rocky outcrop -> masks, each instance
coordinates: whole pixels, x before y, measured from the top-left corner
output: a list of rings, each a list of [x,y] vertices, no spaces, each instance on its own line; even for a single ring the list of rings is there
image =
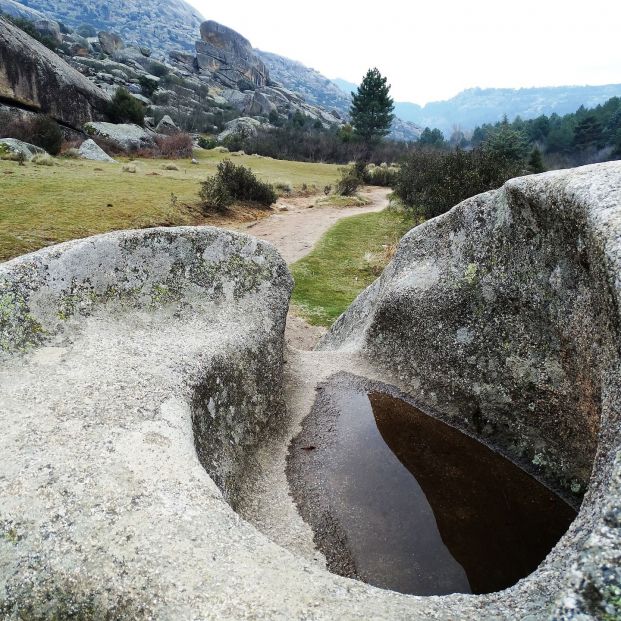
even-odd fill
[[[266,86],[269,80],[269,74],[264,64],[255,53],[249,41],[233,30],[214,21],[206,21],[200,26],[201,41],[196,43],[196,55],[198,67],[203,70],[211,72],[215,78],[222,82],[225,86],[244,89]]]
[[[165,115],[158,123],[155,129],[156,133],[165,134],[169,135],[179,133],[179,129],[169,115]]]
[[[91,139],[88,139],[81,144],[78,150],[78,154],[82,159],[113,163],[116,161],[112,158]]]
[[[148,46],[163,56],[173,49],[192,50],[198,30],[204,19],[199,12],[183,0],[142,0],[138,2],[128,2],[124,0],[110,0],[100,3],[93,3],[82,0],[29,0],[27,9],[46,15],[74,29],[87,26],[91,28],[93,36],[102,29],[113,29],[126,43]],[[11,2],[18,4],[13,0],[0,0],[0,5]]]
[[[45,15],[39,11],[14,0],[0,0],[0,12],[1,12],[12,17],[16,17],[30,20],[33,23],[39,20],[45,19]]]
[[[304,556],[284,550],[232,510],[250,499],[244,493],[288,426],[283,403],[283,331],[292,282],[283,261],[269,245],[246,236],[212,228],[157,229],[109,234],[45,249],[0,265],[1,450],[12,458],[0,461],[0,610],[6,618],[235,619],[252,617],[307,618],[570,620],[618,619],[621,576],[621,367],[619,357],[621,162],[512,180],[501,190],[473,198],[408,233],[382,277],[356,301],[323,341],[323,351],[309,352],[302,366],[295,351],[288,353],[299,373],[291,387],[292,410],[311,406],[317,378],[342,370],[392,382],[427,409],[504,452],[579,499],[588,484],[577,519],[536,571],[510,588],[493,594],[414,598],[329,574],[311,554]],[[290,501],[285,491],[272,497],[277,512]]]
[[[121,37],[117,34],[104,31],[98,33],[99,46],[104,54],[112,55],[126,47]]]
[[[52,52],[16,27],[4,20],[0,19],[0,99],[13,105],[48,114],[60,122],[78,129],[86,122],[102,117],[110,98],[78,72]]]
[[[120,149],[126,151],[131,151],[149,147],[153,145],[155,140],[156,134],[154,132],[134,124],[115,124],[104,122],[94,122],[92,123],[87,123],[84,127],[85,132],[91,136],[96,136],[107,139],[114,144]]]
[[[578,518],[542,567],[525,581],[535,586],[549,568],[556,567],[561,575],[544,607],[543,619],[558,606],[555,619],[614,618],[621,613],[615,590],[621,582],[621,462],[614,457],[621,452],[620,313],[621,163],[617,162],[511,180],[500,190],[468,199],[446,214],[413,229],[400,243],[396,256],[377,282],[363,292],[322,341],[320,349],[362,353],[372,364],[390,374],[426,408],[504,452],[577,499],[586,492]]]

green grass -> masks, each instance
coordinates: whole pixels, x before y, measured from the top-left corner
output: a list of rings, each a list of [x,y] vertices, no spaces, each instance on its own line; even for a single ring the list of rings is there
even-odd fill
[[[329,326],[345,311],[358,294],[375,280],[389,261],[400,238],[414,225],[414,221],[396,209],[388,209],[381,212],[352,216],[339,221],[325,234],[311,253],[291,266],[295,284],[292,301],[297,313],[311,324]]]
[[[317,203],[320,206],[347,207],[355,207],[364,206],[370,204],[371,200],[365,197],[360,196],[360,195],[344,196],[333,194],[326,197],[319,199]]]
[[[261,157],[218,153],[213,151],[196,150],[199,165],[193,165],[187,160],[138,160],[136,173],[121,172],[128,159],[112,164],[58,158],[56,166],[37,166],[27,162],[25,166],[18,166],[17,162],[0,160],[0,261],[55,243],[114,230],[166,225],[202,224],[197,210],[188,210],[185,205],[197,205],[200,180],[214,173],[218,163],[229,156],[234,163],[248,165],[261,179],[274,183],[288,184],[295,189],[305,184],[319,188],[335,183],[339,175],[337,166],[284,161]],[[161,168],[163,163],[175,163],[179,171],[168,171]]]

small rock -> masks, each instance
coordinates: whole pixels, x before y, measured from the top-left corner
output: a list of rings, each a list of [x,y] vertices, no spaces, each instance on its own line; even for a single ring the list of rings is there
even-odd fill
[[[96,144],[94,140],[88,139],[82,143],[78,150],[78,154],[82,159],[99,161],[104,162],[115,163],[115,160],[111,157]]]

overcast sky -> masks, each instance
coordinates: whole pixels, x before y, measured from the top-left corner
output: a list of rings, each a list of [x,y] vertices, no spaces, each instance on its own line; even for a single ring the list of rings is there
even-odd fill
[[[550,0],[523,0],[519,2],[504,0],[408,0],[399,2],[388,0],[314,0],[310,2],[263,0],[248,2],[201,0],[188,0],[208,19],[214,19],[240,32],[256,47],[298,60],[331,78],[339,77],[357,83],[369,67],[376,66],[390,79],[394,99],[419,103],[448,98],[468,87],[521,87],[555,85],[621,83],[621,0],[589,0],[585,2]]]

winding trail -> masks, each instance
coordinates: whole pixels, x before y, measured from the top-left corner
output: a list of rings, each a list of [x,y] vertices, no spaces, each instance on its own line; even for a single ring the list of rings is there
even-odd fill
[[[280,199],[277,204],[277,210],[286,208],[286,211],[279,211],[275,214],[246,226],[245,230],[248,234],[268,242],[275,246],[289,265],[308,254],[326,231],[340,219],[355,215],[380,211],[388,206],[388,195],[390,190],[386,188],[366,187],[359,194],[370,200],[371,204],[361,207],[344,207],[315,206],[316,197]]]
[[[289,265],[302,258],[310,252],[325,232],[338,221],[344,218],[356,215],[381,211],[388,206],[389,188],[366,187],[359,193],[372,202],[364,207],[332,207],[315,205],[316,197],[280,199],[277,205],[277,213],[246,225],[242,230],[253,236],[268,242],[275,246]],[[287,319],[286,342],[290,347],[300,350],[311,350],[327,330],[321,326],[312,326],[301,318],[290,312]]]

